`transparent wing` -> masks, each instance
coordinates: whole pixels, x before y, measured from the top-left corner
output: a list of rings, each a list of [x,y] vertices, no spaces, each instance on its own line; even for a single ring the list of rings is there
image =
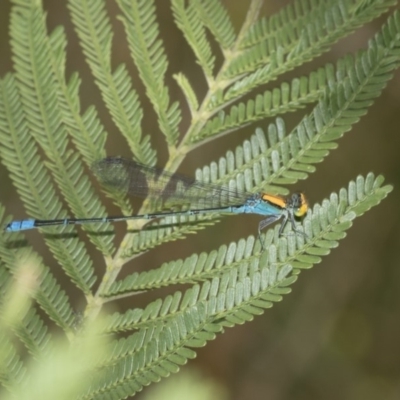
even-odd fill
[[[205,184],[190,178],[177,174],[166,172],[160,168],[145,166],[134,161],[119,157],[108,157],[93,164],[92,169],[103,186],[135,197],[156,199],[164,205],[167,203],[182,204],[187,204],[193,207],[200,208],[204,208],[223,207],[231,205],[240,205],[253,195],[233,190],[227,187],[210,184]]]

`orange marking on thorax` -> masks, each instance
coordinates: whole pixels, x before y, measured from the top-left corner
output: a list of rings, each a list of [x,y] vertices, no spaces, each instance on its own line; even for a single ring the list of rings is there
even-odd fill
[[[287,201],[284,197],[272,195],[264,193],[261,196],[263,200],[268,202],[281,208],[286,208]]]

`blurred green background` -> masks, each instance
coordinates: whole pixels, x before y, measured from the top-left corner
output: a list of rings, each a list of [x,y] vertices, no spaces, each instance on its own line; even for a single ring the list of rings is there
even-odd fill
[[[204,348],[199,350],[197,359],[191,362],[191,367],[200,369],[203,376],[220,383],[227,396],[220,395],[213,398],[267,400],[338,399],[400,399],[400,192],[400,71],[397,71],[389,85],[361,121],[339,141],[339,149],[331,153],[308,180],[287,189],[305,191],[311,203],[320,202],[332,192],[338,190],[359,174],[366,175],[369,171],[386,176],[386,182],[394,185],[394,190],[385,201],[357,221],[339,247],[318,266],[301,274],[290,295],[251,323],[228,330]],[[185,257],[195,252],[208,251],[223,244],[256,233],[259,217],[238,216],[225,219],[220,223],[184,240],[162,246],[126,265],[124,274],[158,267],[164,261]],[[64,1],[46,0],[44,6],[48,13],[48,27],[50,31],[60,24],[65,27],[68,38],[67,76],[77,70],[83,82],[80,93],[83,110],[92,104],[96,106],[109,133],[107,154],[129,156],[124,140],[110,119],[84,60]],[[184,99],[171,75],[180,71],[187,74],[200,100],[208,89],[191,51],[173,22],[169,1],[156,0],[158,20],[169,61],[167,82],[172,100],[179,100],[185,109],[181,128],[183,132],[191,121]],[[116,18],[119,10],[113,0],[107,0],[107,6],[114,25],[113,66],[125,62],[129,67],[144,107],[143,132],[151,134],[153,144],[159,151],[159,166],[167,161],[165,142],[131,60],[121,24]],[[318,67],[365,47],[387,18],[386,14],[335,44],[331,51],[285,75],[263,89],[276,87],[281,81],[290,81],[293,77],[307,74]],[[190,175],[199,167],[219,158],[251,135],[257,125],[266,128],[270,120],[266,120],[207,144],[189,155],[179,170]],[[0,27],[0,77],[12,70],[8,28],[11,5],[9,0],[1,0]],[[31,232],[26,237],[53,270],[79,309],[82,305],[82,297],[58,268],[56,263],[47,250],[38,232]],[[25,212],[8,178],[5,168],[0,166],[0,200],[14,216],[25,217]],[[224,0],[237,31],[241,25],[249,4],[248,0]],[[164,297],[168,291],[164,290],[127,299],[117,305],[121,311],[129,307],[140,307],[159,297]],[[289,2],[266,0],[261,15],[272,15]],[[309,109],[283,116],[289,132]],[[162,396],[152,395],[151,386],[136,397],[168,399],[168,388]],[[93,256],[100,275],[105,267],[102,258],[93,248]],[[116,230],[123,236],[124,226],[118,225]],[[110,204],[110,213],[116,211]]]

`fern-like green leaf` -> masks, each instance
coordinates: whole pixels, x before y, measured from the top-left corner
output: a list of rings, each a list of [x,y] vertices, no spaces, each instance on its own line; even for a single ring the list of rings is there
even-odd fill
[[[312,12],[308,13],[306,19],[302,18],[298,19],[302,24],[294,31],[290,20],[285,22],[282,28],[276,31],[262,42],[243,52],[231,65],[227,72],[227,76],[253,71],[259,66],[265,65],[271,59],[275,60],[274,55],[278,50],[282,57],[287,55],[285,65],[290,65],[299,56],[304,59],[300,62],[309,60],[329,49],[331,45],[345,35],[354,30],[361,24],[365,23],[385,12],[392,5],[397,1],[389,0],[381,2],[372,2],[361,10],[349,1],[330,0],[321,7],[315,7]],[[295,33],[295,40],[289,40]],[[290,32],[285,33],[286,27]],[[288,8],[294,6],[289,4]]]
[[[30,308],[24,315],[17,315],[14,309],[11,310],[16,316],[16,320],[12,326],[2,327],[11,331],[15,334],[28,350],[33,357],[39,359],[46,355],[49,355],[50,346],[49,345],[51,337],[44,322],[34,309]],[[0,268],[0,296],[2,307],[3,309],[10,304],[10,298],[16,293],[10,293],[11,284],[13,283],[12,275],[10,273],[11,269],[7,270],[5,261],[3,261],[9,257],[4,257],[8,250],[4,251],[4,241],[0,240],[0,264],[2,265]],[[4,209],[0,204],[0,221],[3,221],[3,213]],[[4,325],[4,310],[1,309],[2,322]],[[32,262],[32,258],[28,258],[28,262]]]
[[[192,143],[197,143],[207,138],[224,135],[242,128],[253,122],[287,112],[295,111],[303,107],[307,104],[314,102],[322,96],[326,88],[331,86],[335,83],[334,68],[330,63],[325,66],[313,72],[307,77],[294,78],[290,84],[285,82],[278,88],[264,92],[264,94],[259,94],[253,99],[248,100],[246,104],[242,103],[232,106],[229,112],[220,111],[217,116],[207,122],[203,129],[195,136],[191,138]]]
[[[173,76],[178,84],[182,90],[184,94],[190,109],[192,115],[196,112],[199,106],[198,102],[197,97],[189,81],[186,77],[186,76],[181,73],[180,73]]]
[[[264,17],[255,23],[247,32],[241,44],[241,48],[251,47],[261,42],[273,40],[287,46],[292,42],[296,40],[297,35],[314,15],[320,15],[327,10],[332,1],[320,0],[309,1],[299,0],[295,0],[284,7],[277,13],[268,17]]]
[[[47,354],[39,360],[23,360],[27,367],[19,370],[18,380],[14,379],[16,367],[14,361],[8,357],[9,364],[5,374],[1,374],[1,378],[10,379],[6,383],[9,393],[2,392],[2,399],[49,399],[53,398],[60,399],[77,399],[90,388],[91,380],[95,374],[99,359],[104,358],[110,351],[107,339],[99,336],[94,323],[90,328],[80,332],[79,341],[72,343],[62,340],[55,340],[51,354]],[[11,353],[12,346],[2,337],[1,345],[7,346],[7,357]],[[0,333],[3,337],[4,330]]]
[[[202,68],[208,82],[211,84],[213,77],[213,73],[215,58],[212,53],[210,44],[206,37],[202,21],[198,16],[197,9],[193,1],[189,2],[186,8],[183,0],[172,0],[172,8],[177,25],[182,31],[188,43],[191,47],[196,56],[197,61]]]
[[[228,51],[234,43],[236,36],[229,16],[219,0],[192,0],[196,8],[199,16],[202,20],[202,22],[211,32],[220,45],[224,52]]]
[[[64,76],[66,37],[63,29],[56,28],[48,38],[51,43],[50,50],[54,50],[49,53],[51,57],[54,75],[58,82],[58,93],[59,103],[66,128],[71,136],[74,143],[81,154],[84,160],[89,167],[96,161],[105,157],[105,149],[106,133],[99,119],[96,111],[94,107],[89,107],[82,117],[80,114],[79,95],[78,93],[80,82],[77,74],[73,74],[68,84],[66,84]],[[122,210],[123,214],[132,214],[132,209],[129,203],[126,199],[111,193],[107,193]],[[57,47],[59,47],[60,51],[56,51]]]
[[[6,335],[3,328],[0,331],[0,381],[2,385],[6,388],[11,391],[22,383],[24,377],[27,373],[26,369],[21,359],[16,350],[15,346]]]
[[[170,105],[168,90],[164,83],[164,79],[168,64],[161,39],[158,39],[158,26],[156,21],[155,8],[153,0],[140,0],[133,2],[129,0],[116,0],[123,13],[121,19],[124,25],[133,59],[138,69],[142,80],[146,88],[148,96],[158,116],[159,127],[166,137],[169,146],[173,147],[177,142],[179,135],[178,125],[181,119],[180,105],[176,102]]]
[[[266,51],[262,45],[256,45],[254,49],[247,51],[233,62],[226,73],[226,78],[240,75],[246,72],[254,71],[238,81],[225,93],[224,100],[228,101],[242,96],[258,85],[266,83],[277,78],[277,76],[292,69],[296,66],[315,57],[328,49],[330,45],[359,26],[378,16],[388,9],[395,1],[387,0],[382,2],[369,2],[368,6],[361,9],[354,8],[347,2],[329,1],[328,10],[321,10],[319,17],[311,17],[299,32],[299,36],[291,47],[287,49],[280,43]]]
[[[50,161],[45,164],[53,175],[75,215],[82,217],[91,216],[93,212],[104,214],[105,210],[89,182],[77,153],[67,149],[68,137],[59,107],[54,106],[58,104],[57,81],[52,72],[52,53],[49,48],[51,43],[47,38],[43,10],[39,7],[29,5],[28,7],[19,6],[14,8],[11,18],[11,44],[14,55],[17,83],[20,89],[20,98],[24,108],[24,115],[31,134],[44,150]],[[93,228],[87,227],[90,239],[102,252],[109,255],[113,252],[112,235],[102,236],[93,233]],[[104,225],[96,228],[97,231],[110,231],[110,226]]]
[[[65,77],[66,49],[67,43],[65,33],[63,27],[56,27],[49,37],[53,74],[57,80],[59,92],[59,103],[62,108],[62,113],[66,127],[73,139],[74,143],[82,155],[88,167],[96,160],[105,156],[105,151],[106,133],[99,119],[96,110],[90,106],[83,116],[80,115],[80,103],[79,92],[81,81],[76,73],[73,73],[68,83],[65,82]]]
[[[34,358],[40,359],[51,354],[51,340],[52,338],[48,331],[48,327],[36,312],[32,308],[21,322],[21,325],[16,328],[15,333],[24,344],[25,346]]]
[[[29,214],[37,218],[45,218],[50,219],[56,216],[65,217],[67,212],[62,211],[62,204],[58,199],[47,171],[38,155],[35,143],[30,135],[21,104],[18,87],[13,75],[7,75],[0,83],[0,136],[1,140],[0,155],[3,163],[9,171],[12,180]],[[48,246],[67,273],[83,292],[88,294],[95,280],[92,264],[83,244],[76,237],[66,237],[60,240],[48,236],[44,238]],[[71,232],[71,228],[66,228],[64,232]]]
[[[105,2],[101,0],[70,0],[69,5],[73,21],[88,63],[96,80],[104,101],[110,111],[114,121],[126,139],[134,156],[141,162],[154,165],[156,161],[156,152],[151,147],[149,134],[142,139],[140,126],[143,114],[136,91],[132,87],[131,79],[124,65],[120,65],[113,73],[111,69],[111,54],[112,32],[111,24],[105,10]]]
[[[20,315],[13,309],[9,309],[15,316],[15,320],[13,324],[6,322],[4,318],[4,309],[0,314],[2,318],[0,325],[5,323],[9,325],[3,328],[10,330],[15,334],[28,350],[33,357],[39,359],[50,353],[50,348],[49,344],[51,337],[44,322],[34,309],[30,308],[24,315]],[[7,269],[7,261],[14,258],[10,251],[5,247],[9,244],[0,239],[0,301],[3,309],[13,303],[9,300],[16,294],[11,292],[13,281],[11,273],[14,273],[14,265]],[[28,253],[24,250],[18,252],[18,256],[14,259],[19,259],[20,267],[26,266],[20,262],[22,257],[29,256],[25,259],[28,264],[37,262],[41,260],[31,257],[32,253]],[[3,222],[4,209],[0,204],[0,221]],[[33,293],[38,289],[41,290],[39,285],[39,288],[33,286]],[[34,272],[32,282],[36,278]],[[23,283],[20,275],[19,281]],[[26,294],[25,286],[23,295]],[[39,267],[36,272],[40,271]]]
[[[200,230],[204,229],[208,226],[215,224],[218,220],[218,214],[209,213],[204,215],[178,216],[165,217],[156,223],[152,223],[147,229],[142,230],[131,237],[129,244],[120,255],[127,263],[134,255],[142,253],[161,244],[185,238],[189,234],[193,234]]]
[[[102,399],[110,398],[117,390],[119,398],[124,398],[132,395],[147,385],[171,374],[179,371],[179,367],[187,362],[188,358],[194,358],[195,354],[189,347],[199,347],[204,345],[208,340],[212,340],[222,328],[217,324],[207,323],[206,309],[201,303],[185,312],[180,316],[166,324],[158,334],[136,351],[121,358],[116,364],[105,369],[102,373],[102,378],[97,380],[96,384],[91,387],[85,398]]]
[[[387,23],[391,30],[390,34],[384,35],[386,28],[371,42],[368,51],[359,52],[355,60],[348,56],[338,62],[336,70],[337,83],[332,86],[332,80],[327,88],[327,92],[310,115],[304,117],[300,124],[285,138],[285,126],[282,119],[277,119],[276,125],[271,123],[268,129],[269,143],[261,129],[257,129],[250,141],[245,141],[243,146],[237,148],[235,153],[228,152],[226,158],[221,158],[218,163],[211,164],[209,168],[218,179],[211,179],[214,183],[226,184],[240,173],[245,175],[247,190],[282,192],[276,185],[294,184],[298,179],[305,179],[308,173],[315,171],[312,164],[323,161],[331,149],[337,148],[336,141],[357,122],[392,77],[392,72],[400,63],[398,55],[400,42],[396,39],[396,33],[400,27],[400,15],[396,13]],[[197,179],[204,179],[198,174]]]
[[[28,259],[34,259],[36,264],[40,266],[40,275],[37,279],[38,283],[35,294],[35,298],[40,306],[52,320],[58,324],[67,334],[71,334],[75,316],[66,293],[60,286],[48,267],[45,267],[40,257],[35,254],[28,246],[22,249],[12,250],[10,245],[12,239],[5,240],[4,233],[0,239],[0,258],[11,273],[15,273],[15,267]],[[36,350],[41,351],[47,339],[41,337],[46,332],[40,326],[40,322],[36,320],[35,325],[36,332],[32,332],[29,341],[34,341],[34,343],[27,343],[27,347],[36,354]],[[33,316],[32,321],[26,320],[27,326],[35,321]],[[23,237],[20,234],[17,238],[22,241]]]
[[[242,48],[250,47],[262,42],[268,42],[277,43],[284,47],[290,47],[298,38],[301,31],[308,28],[310,22],[314,22],[318,18],[325,18],[326,29],[333,29],[332,17],[339,21],[341,20],[341,14],[346,16],[351,15],[358,17],[366,18],[365,22],[377,15],[384,13],[390,6],[396,3],[395,1],[354,0],[346,1],[328,0],[295,0],[283,8],[276,14],[261,19],[249,29],[241,45]]]

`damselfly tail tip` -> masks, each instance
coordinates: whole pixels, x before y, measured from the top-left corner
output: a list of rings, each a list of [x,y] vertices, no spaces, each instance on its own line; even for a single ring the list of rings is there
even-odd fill
[[[28,219],[24,220],[12,221],[5,226],[4,229],[5,232],[17,232],[19,231],[31,229],[35,227],[35,220],[31,219]]]

